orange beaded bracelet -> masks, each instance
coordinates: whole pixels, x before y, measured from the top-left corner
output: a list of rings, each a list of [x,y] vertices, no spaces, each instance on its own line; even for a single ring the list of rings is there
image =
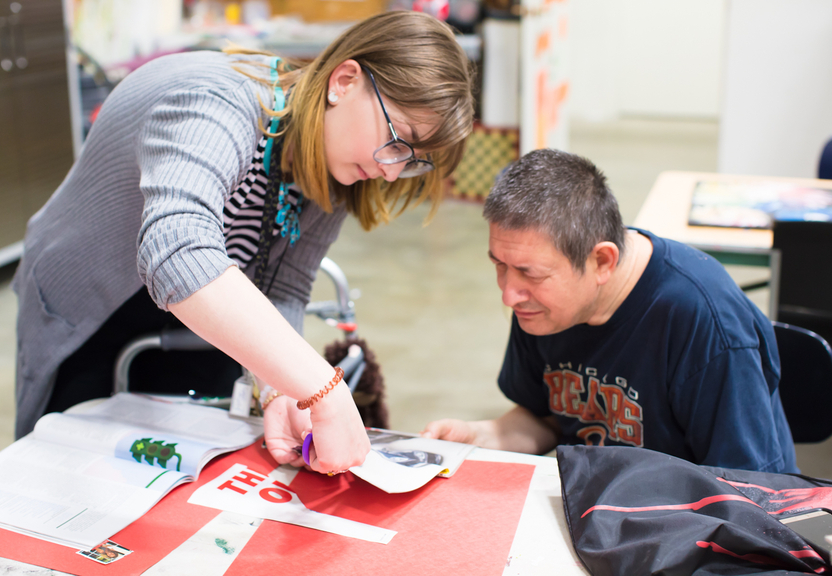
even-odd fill
[[[321,399],[339,383],[343,377],[344,373],[343,369],[339,367],[335,367],[335,375],[328,385],[315,394],[304,400],[298,401],[297,404],[298,409],[302,410],[310,407],[317,401]]]
[[[267,407],[273,400],[282,395],[282,393],[267,385],[260,394],[260,401],[261,409],[264,413]]]

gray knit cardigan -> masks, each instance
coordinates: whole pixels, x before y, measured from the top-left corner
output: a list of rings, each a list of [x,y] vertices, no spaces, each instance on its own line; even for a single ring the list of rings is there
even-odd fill
[[[269,124],[257,98],[268,106],[273,100],[271,89],[232,69],[233,62],[247,57],[266,63],[266,58],[229,56],[218,52],[193,52],[162,57],[146,64],[125,78],[106,100],[75,165],[47,203],[28,223],[23,256],[12,285],[19,297],[16,390],[16,437],[29,433],[46,408],[60,364],[97,331],[107,318],[144,285],[161,310],[188,297],[234,264],[225,251],[222,215],[224,203],[246,174],[261,136],[257,123]],[[330,244],[335,240],[347,212],[342,202],[329,214],[307,200],[300,218],[301,238],[286,253],[269,296],[286,319],[301,333],[304,311],[318,267]],[[273,246],[266,278],[270,278],[288,239],[280,238]],[[254,265],[244,271],[252,278]]]

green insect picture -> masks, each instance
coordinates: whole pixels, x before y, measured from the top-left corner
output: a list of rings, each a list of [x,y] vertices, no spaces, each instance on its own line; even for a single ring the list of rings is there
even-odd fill
[[[151,438],[144,438],[134,441],[131,446],[130,451],[137,462],[142,463],[142,456],[147,464],[154,465],[158,464],[161,467],[167,469],[167,463],[175,456],[177,460],[175,469],[179,472],[182,459],[181,455],[175,451],[176,443],[165,443],[164,440],[154,440]]]

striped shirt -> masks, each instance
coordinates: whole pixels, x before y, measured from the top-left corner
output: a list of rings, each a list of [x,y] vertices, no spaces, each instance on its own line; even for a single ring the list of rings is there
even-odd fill
[[[268,177],[263,165],[264,152],[269,138],[263,135],[258,144],[253,159],[245,176],[224,205],[223,214],[223,232],[228,256],[244,268],[250,263],[258,249]],[[287,188],[288,202],[294,206],[302,201],[302,194],[295,184],[289,184]],[[281,233],[282,225],[276,224],[273,232],[275,236]]]

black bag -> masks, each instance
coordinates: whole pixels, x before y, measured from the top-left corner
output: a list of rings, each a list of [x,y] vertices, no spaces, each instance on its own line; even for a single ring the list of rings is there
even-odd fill
[[[832,482],[797,475],[756,472],[701,466],[664,454],[640,448],[618,447],[562,446],[557,449],[565,512],[575,549],[588,570],[595,576],[686,575],[807,574],[832,573],[832,569],[804,539],[778,520],[816,509],[832,509]]]

